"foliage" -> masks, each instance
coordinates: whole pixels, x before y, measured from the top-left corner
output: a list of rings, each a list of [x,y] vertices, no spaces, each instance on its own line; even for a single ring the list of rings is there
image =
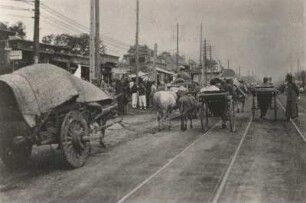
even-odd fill
[[[43,43],[55,45],[60,46],[67,46],[71,48],[71,52],[72,54],[89,55],[89,44],[90,38],[89,34],[83,33],[79,35],[72,35],[64,33],[63,34],[59,34],[55,35],[54,34],[48,35],[43,37],[42,40]],[[106,52],[106,48],[103,44],[101,40],[100,42],[100,53],[104,54]]]
[[[2,30],[6,30],[16,33],[16,36],[21,37],[19,38],[24,39],[26,36],[25,29],[25,25],[20,21],[18,21],[18,22],[12,25],[8,25],[10,24],[6,22],[0,22],[0,29]]]

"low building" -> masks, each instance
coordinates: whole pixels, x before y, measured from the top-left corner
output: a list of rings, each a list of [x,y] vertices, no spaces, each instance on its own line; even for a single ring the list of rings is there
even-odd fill
[[[26,40],[15,37],[12,32],[10,33],[4,32],[1,34],[2,31],[0,30],[0,69],[0,73],[5,73],[28,65],[33,64],[33,48],[34,44],[33,41]],[[89,80],[89,56],[78,55],[70,53],[70,48],[66,46],[58,46],[47,44],[40,43],[40,48],[39,63],[50,63],[65,69],[73,73],[77,70],[78,67],[81,67],[82,71],[81,72],[83,78]],[[101,54],[100,60],[100,64],[102,76],[105,80],[112,80],[112,69],[117,69],[119,62],[119,58],[120,57],[106,54]],[[12,53],[18,51],[19,56],[12,57]]]

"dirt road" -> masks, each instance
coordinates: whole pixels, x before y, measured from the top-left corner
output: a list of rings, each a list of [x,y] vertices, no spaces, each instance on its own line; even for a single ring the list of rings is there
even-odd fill
[[[268,120],[250,121],[250,99],[246,106],[246,112],[237,115],[236,133],[230,133],[229,129],[220,129],[219,118],[211,118],[211,130],[204,134],[201,132],[199,121],[195,122],[194,129],[181,132],[179,128],[179,120],[174,120],[171,130],[164,129],[161,133],[157,131],[154,112],[139,112],[125,118],[125,122],[128,123],[129,129],[125,129],[119,126],[115,126],[107,132],[106,143],[107,149],[100,149],[97,142],[93,143],[93,153],[84,167],[74,170],[66,170],[61,167],[60,156],[55,146],[35,149],[30,163],[25,168],[15,172],[9,171],[0,162],[0,202],[214,202],[306,202],[306,145],[297,132],[292,123],[281,120],[273,122],[269,111]],[[283,114],[279,109],[279,116],[283,118]]]

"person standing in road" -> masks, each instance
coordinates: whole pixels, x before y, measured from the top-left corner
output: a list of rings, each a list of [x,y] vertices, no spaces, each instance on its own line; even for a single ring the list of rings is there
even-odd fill
[[[231,95],[233,100],[237,99],[236,98],[236,93],[233,85],[233,81],[230,79],[226,79],[226,82],[222,81],[220,88],[220,89],[229,93],[229,95]],[[224,112],[223,113],[221,117],[222,123],[222,128],[225,129],[226,127],[227,116],[227,112],[226,111]]]
[[[132,108],[135,109],[137,108],[137,96],[138,88],[136,84],[135,83],[134,81],[130,89],[131,90],[132,98]]]
[[[139,92],[139,108],[142,109],[146,109],[147,105],[146,100],[146,92],[147,92],[146,88],[143,83],[143,82],[140,83]]]
[[[286,97],[287,95],[286,108],[286,115],[288,122],[290,119],[296,119],[294,118],[298,117],[298,107],[299,91],[297,85],[293,82],[293,78],[291,74],[287,74],[286,78],[287,86]]]

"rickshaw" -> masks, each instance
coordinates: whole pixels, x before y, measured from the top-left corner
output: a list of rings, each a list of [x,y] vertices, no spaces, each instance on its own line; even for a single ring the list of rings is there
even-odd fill
[[[198,93],[198,98],[201,103],[200,111],[200,115],[201,125],[203,132],[206,132],[209,128],[208,129],[209,123],[209,117],[223,117],[227,119],[229,121],[230,127],[231,132],[235,132],[235,104],[233,99],[231,95],[227,92],[225,92],[220,90],[218,91],[206,91]]]
[[[0,156],[5,165],[12,168],[20,167],[27,162],[31,154],[33,145],[46,145],[57,144],[62,153],[63,161],[69,168],[77,168],[84,165],[89,155],[91,149],[90,142],[92,133],[101,131],[101,140],[105,132],[107,120],[112,119],[115,114],[114,112],[117,106],[113,98],[92,84],[74,76],[65,70],[50,64],[37,64],[22,68],[10,74],[0,76]]]
[[[276,122],[277,118],[277,104],[276,97],[278,93],[278,90],[275,88],[271,86],[263,87],[265,86],[258,86],[260,87],[255,87],[252,91],[253,98],[252,99],[252,108],[251,106],[252,114],[252,118],[255,122],[256,118],[256,112],[257,110],[261,110],[261,111],[265,109],[267,110],[272,108],[274,111],[274,119]]]

